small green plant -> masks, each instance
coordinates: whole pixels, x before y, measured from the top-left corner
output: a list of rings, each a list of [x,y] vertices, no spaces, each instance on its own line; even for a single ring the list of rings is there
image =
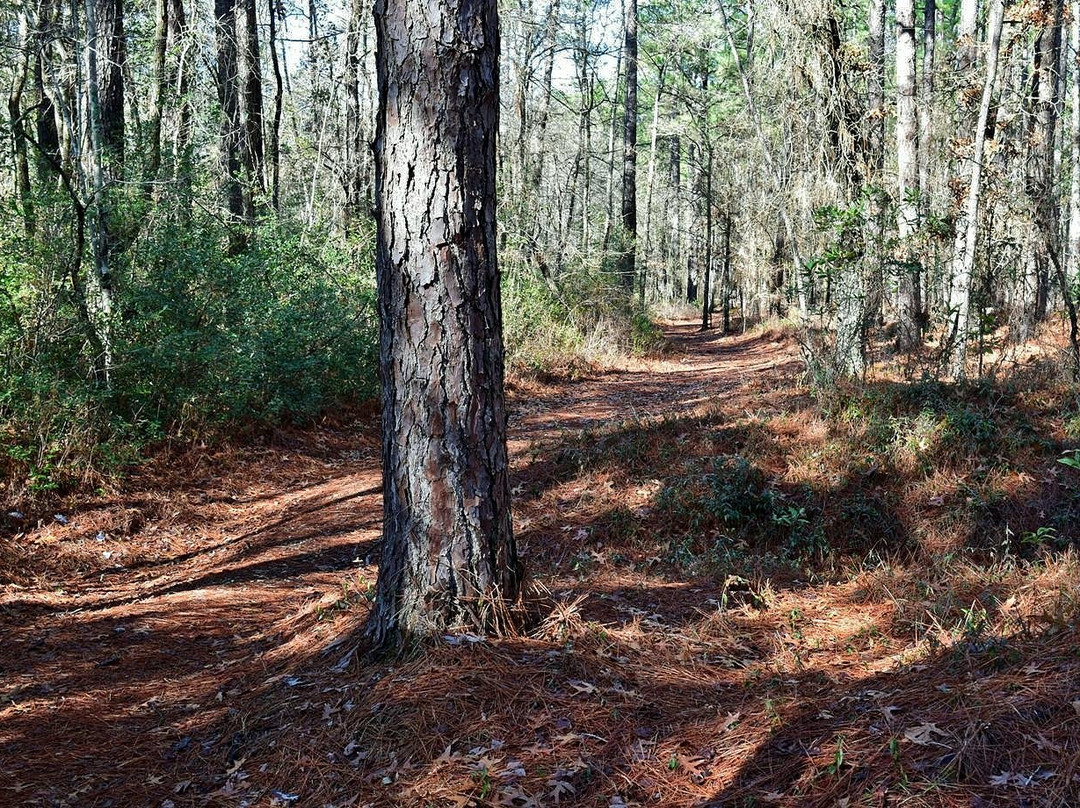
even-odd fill
[[[672,754],[669,758],[667,762],[667,767],[670,771],[674,771],[678,770],[680,766],[680,762],[676,754]]]
[[[1070,452],[1066,452],[1057,462],[1070,468],[1080,470],[1080,449],[1075,449]]]
[[[1026,532],[1021,536],[1021,541],[1024,545],[1033,546],[1040,546],[1047,543],[1054,542],[1057,538],[1057,532],[1055,528],[1050,526],[1041,526],[1032,531]]]
[[[479,786],[481,799],[485,798],[490,794],[494,787],[490,774],[486,766],[473,771],[472,775],[472,779],[477,782]]]
[[[835,777],[839,776],[845,760],[845,755],[844,746],[845,738],[841,733],[836,736],[836,745],[832,761],[826,769],[827,773]]]

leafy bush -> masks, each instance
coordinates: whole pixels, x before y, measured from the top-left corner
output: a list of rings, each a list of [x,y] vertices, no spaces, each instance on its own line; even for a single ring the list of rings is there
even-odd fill
[[[377,382],[377,335],[371,236],[352,243],[278,226],[253,233],[244,252],[231,256],[225,232],[213,218],[157,223],[143,230],[114,265],[117,306],[111,323],[113,364],[107,382],[102,377],[92,329],[78,300],[85,292],[88,257],[79,265],[69,249],[63,209],[59,205],[33,237],[26,235],[15,211],[0,212],[0,359],[5,371],[0,381],[0,482],[13,496],[46,494],[131,463],[145,444],[166,437],[308,419],[332,407],[373,395]]]

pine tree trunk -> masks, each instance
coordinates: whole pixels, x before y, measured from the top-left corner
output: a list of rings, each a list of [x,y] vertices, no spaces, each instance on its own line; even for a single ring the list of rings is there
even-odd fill
[[[215,26],[217,57],[216,78],[219,105],[222,117],[221,124],[220,149],[224,172],[222,179],[227,208],[232,223],[239,223],[244,217],[243,186],[240,155],[242,140],[238,75],[238,56],[236,36],[236,13],[235,0],[215,0]],[[234,250],[240,246],[234,238],[232,246]]]
[[[865,326],[881,320],[884,292],[884,245],[885,211],[883,182],[886,105],[884,95],[885,71],[884,47],[885,41],[885,13],[884,0],[870,0],[868,12],[869,46],[867,160],[867,174],[866,181],[869,192],[866,233],[866,251],[867,269],[864,274]]]
[[[620,273],[621,285],[628,291],[632,291],[634,285],[637,247],[637,193],[636,170],[637,153],[638,37],[638,0],[625,0],[625,63],[626,85],[623,136],[623,173],[621,217],[622,229],[622,255]]]
[[[98,58],[97,70],[98,86],[97,90],[100,118],[100,133],[103,165],[107,181],[113,181],[121,178],[124,161],[125,103],[124,66],[126,58],[126,42],[124,30],[124,0],[93,0]]]
[[[498,124],[498,29],[496,0],[444,0],[422,5],[402,0],[377,0],[375,7],[379,109],[376,135],[377,267],[380,320],[384,483],[384,529],[381,569],[368,633],[377,646],[390,646],[464,625],[472,630],[497,629],[520,584],[520,571],[511,528],[503,380],[502,322],[496,248],[496,140]]]

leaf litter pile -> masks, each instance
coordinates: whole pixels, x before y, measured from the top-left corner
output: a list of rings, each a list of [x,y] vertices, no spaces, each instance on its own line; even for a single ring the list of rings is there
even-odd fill
[[[515,528],[531,578],[523,630],[501,638],[452,633],[395,660],[369,661],[361,638],[377,572],[380,520],[377,418],[372,412],[274,436],[267,446],[207,449],[153,462],[112,495],[55,504],[39,513],[5,512],[0,546],[3,655],[0,659],[0,804],[37,806],[648,806],[1063,806],[1080,804],[1080,555],[1080,473],[1057,459],[1076,445],[1067,394],[1034,368],[1010,382],[961,388],[902,383],[884,373],[863,387],[811,397],[791,337],[767,330],[726,338],[672,325],[670,354],[548,384],[518,380],[511,386]]]

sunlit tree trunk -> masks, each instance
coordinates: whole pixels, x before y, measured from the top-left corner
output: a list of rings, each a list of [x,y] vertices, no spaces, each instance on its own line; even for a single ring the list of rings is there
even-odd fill
[[[1072,66],[1072,79],[1069,90],[1072,112],[1070,139],[1070,176],[1067,266],[1067,278],[1074,284],[1080,281],[1080,13],[1074,8],[1071,13],[1071,45],[1070,54]]]
[[[29,76],[30,55],[33,45],[30,21],[30,10],[27,5],[20,10],[18,44],[11,87],[8,97],[8,113],[14,160],[14,184],[20,205],[24,230],[29,235],[33,235],[36,229],[32,196],[28,151],[28,140],[24,118],[23,99]]]
[[[901,350],[910,350],[921,342],[920,311],[920,273],[918,260],[911,242],[918,225],[918,175],[915,22],[913,0],[896,0],[897,39],[896,50],[897,116],[896,129],[898,184],[897,208],[899,277],[898,282],[898,344]]]
[[[623,136],[623,168],[621,218],[623,243],[620,273],[621,284],[628,291],[632,291],[634,285],[637,248],[637,191],[636,168],[637,157],[638,77],[638,0],[625,0],[625,68],[626,82]]]
[[[981,191],[982,166],[987,126],[996,78],[1004,12],[1004,0],[993,0],[988,25],[989,45],[986,57],[986,75],[977,120],[964,216],[957,225],[964,235],[963,247],[954,252],[952,274],[953,317],[950,359],[950,372],[955,379],[963,378],[966,372],[967,345],[970,326],[970,301],[972,280],[974,273]]]
[[[885,101],[884,97],[885,61],[884,53],[885,13],[884,0],[869,0],[868,17],[869,72],[867,82],[868,93],[867,168],[866,182],[868,190],[866,241],[867,270],[864,274],[864,289],[866,325],[881,318],[884,292],[884,236],[885,212],[883,183],[885,128]]]
[[[362,31],[368,7],[363,0],[350,0],[350,11],[346,36],[344,70],[345,109],[346,113],[345,126],[345,179],[346,197],[345,212],[347,228],[351,229],[361,217],[367,185],[364,169],[364,131],[362,126],[360,76]]]
[[[496,0],[443,0],[423,5],[401,0],[376,0],[375,13],[379,107],[376,136],[377,271],[380,320],[384,490],[384,529],[381,565],[369,634],[376,645],[386,646],[464,626],[472,630],[498,629],[507,602],[516,599],[521,578],[511,526],[503,384],[502,322],[497,261],[495,178],[498,107],[498,29]]]

